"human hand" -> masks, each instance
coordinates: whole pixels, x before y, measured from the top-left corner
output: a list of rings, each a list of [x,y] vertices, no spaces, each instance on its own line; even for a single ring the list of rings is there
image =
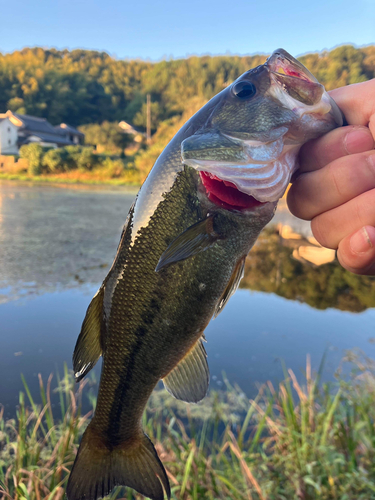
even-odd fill
[[[375,153],[374,149],[375,129],[375,79],[366,82],[352,85],[333,90],[330,94],[344,113],[349,126],[338,128],[321,137],[306,144],[300,150],[300,169],[288,193],[287,200],[290,211],[299,218],[311,221],[312,232],[320,244],[328,248],[337,249],[337,257],[342,266],[353,273],[360,274],[375,275]]]

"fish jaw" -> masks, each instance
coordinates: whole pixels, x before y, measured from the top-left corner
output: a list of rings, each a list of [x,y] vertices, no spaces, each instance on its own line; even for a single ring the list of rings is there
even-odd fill
[[[239,164],[235,162],[218,162],[214,160],[194,160],[188,159],[184,160],[185,164],[194,168],[200,172],[200,176],[204,186],[207,187],[204,180],[208,178],[220,181],[225,185],[238,190],[236,205],[241,207],[243,203],[249,203],[251,206],[251,201],[241,196],[243,194],[254,199],[257,203],[277,202],[283,195],[290,181],[291,177],[297,168],[297,157],[300,146],[291,146],[283,148],[280,155],[273,155],[277,149],[274,143],[266,145],[260,145],[258,150],[263,149],[263,153],[268,148],[270,159],[271,160],[267,161],[264,153],[263,161],[255,160],[253,156],[248,155],[248,162]],[[258,149],[253,144],[251,149]],[[232,196],[229,191],[226,196]],[[242,199],[242,203],[237,203]]]
[[[310,71],[283,49],[276,49],[268,59],[265,64],[269,71],[271,82],[269,93],[284,106],[292,110],[293,112],[300,120],[305,116],[309,119],[300,122],[299,127],[301,130],[305,130],[304,135],[309,137],[307,140],[314,138],[314,132],[319,136],[333,128],[342,126],[344,121],[343,114],[335,102],[329,95],[322,84],[312,75]]]
[[[206,176],[236,188],[239,192],[253,198],[261,203],[275,202],[283,196],[294,172],[298,169],[298,154],[301,147],[305,142],[318,137],[343,124],[343,116],[337,105],[313,75],[298,61],[282,49],[278,49],[271,56],[266,63],[244,74],[231,85],[206,124],[192,136],[183,141],[181,147],[181,155],[183,163],[199,171],[203,183],[207,189]],[[242,98],[243,108],[236,99],[243,88],[249,93],[254,89],[248,100]],[[217,201],[212,191],[208,190],[207,194],[210,199]],[[230,119],[237,114],[238,121]],[[227,203],[224,198],[221,202]]]

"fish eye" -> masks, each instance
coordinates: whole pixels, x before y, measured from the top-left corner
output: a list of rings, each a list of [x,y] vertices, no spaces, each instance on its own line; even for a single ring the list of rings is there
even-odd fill
[[[233,92],[235,96],[241,99],[248,99],[252,97],[256,94],[256,88],[254,84],[250,82],[245,81],[241,81],[237,83],[236,83],[233,88]]]

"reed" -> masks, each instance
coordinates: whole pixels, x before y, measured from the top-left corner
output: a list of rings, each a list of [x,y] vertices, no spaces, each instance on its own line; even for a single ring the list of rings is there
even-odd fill
[[[154,443],[168,473],[174,499],[191,500],[237,499],[242,500],[323,500],[375,499],[375,369],[372,361],[350,355],[347,360],[354,362],[355,368],[349,378],[339,374],[335,386],[331,387],[320,383],[320,371],[313,375],[308,358],[303,385],[291,370],[285,370],[285,379],[275,388],[270,382],[261,387],[256,399],[249,401],[237,386],[232,386],[226,380],[226,391],[212,392],[200,405],[187,405],[173,399],[163,390],[155,390],[143,418],[144,428]],[[57,377],[54,390],[52,376],[45,382],[39,376],[40,394],[36,402],[24,380],[25,392],[20,393],[16,417],[6,421],[3,410],[0,414],[0,498],[19,500],[57,500],[63,498],[69,471],[73,462],[80,438],[93,412],[96,401],[91,388],[92,380],[88,379],[75,386],[72,375],[65,366],[63,377]],[[138,499],[143,498],[130,490],[116,488],[109,499]],[[82,415],[82,399],[90,397],[91,410]],[[52,391],[58,392],[59,412],[52,405],[51,398]]]

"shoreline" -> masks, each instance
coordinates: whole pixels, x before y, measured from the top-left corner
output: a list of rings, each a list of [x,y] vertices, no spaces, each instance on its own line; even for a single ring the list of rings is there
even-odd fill
[[[76,178],[71,178],[55,176],[36,176],[32,177],[27,175],[0,173],[0,182],[8,182],[33,185],[46,185],[64,188],[83,188],[112,188],[110,189],[116,188],[125,190],[132,193],[136,194],[140,188],[141,184],[130,183],[120,179],[98,179]]]

